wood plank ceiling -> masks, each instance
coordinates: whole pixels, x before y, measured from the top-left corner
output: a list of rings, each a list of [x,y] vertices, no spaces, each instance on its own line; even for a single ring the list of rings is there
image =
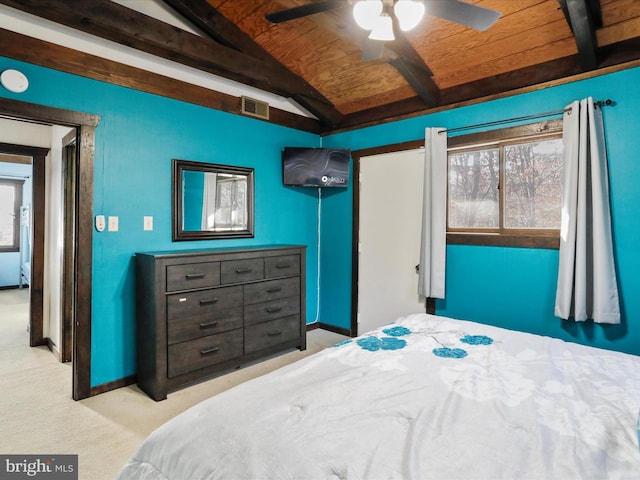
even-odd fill
[[[502,13],[491,29],[480,32],[428,14],[413,32],[396,35],[396,40],[387,43],[380,60],[361,61],[362,48],[367,34],[354,24],[349,0],[337,9],[275,25],[265,19],[265,14],[286,8],[311,3],[311,0],[163,0],[173,9],[204,33],[200,36],[179,29],[108,0],[83,0],[81,10],[66,0],[0,0],[0,3],[67,26],[291,99],[312,114],[317,120],[297,122],[288,115],[276,115],[273,121],[320,133],[325,133],[374,124],[494,96],[588,72],[593,72],[615,66],[635,66],[640,58],[640,0],[464,0]]]

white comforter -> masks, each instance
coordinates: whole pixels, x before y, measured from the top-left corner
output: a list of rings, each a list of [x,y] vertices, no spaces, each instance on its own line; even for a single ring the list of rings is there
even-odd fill
[[[587,347],[552,339],[444,317],[415,314],[354,340],[348,341],[204,401],[159,428],[144,443],[120,472],[119,479],[271,479],[606,479],[640,479],[640,454],[635,424],[640,406],[640,357]]]

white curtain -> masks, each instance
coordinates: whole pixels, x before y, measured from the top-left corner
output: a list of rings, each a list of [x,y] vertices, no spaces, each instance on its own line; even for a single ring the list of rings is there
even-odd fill
[[[216,199],[217,191],[217,174],[210,172],[204,172],[203,204],[202,213],[202,230],[207,231],[213,230],[215,227]]]
[[[439,128],[425,128],[425,158],[423,200],[420,264],[418,287],[418,294],[430,298],[444,298],[445,292],[446,236],[446,206],[447,184],[447,139],[446,130]]]
[[[591,319],[600,323],[620,323],[620,310],[613,251],[609,198],[607,162],[601,109],[594,107],[594,100],[590,97],[573,103],[565,111],[563,122],[564,160],[564,172],[560,256],[555,309],[555,315],[566,320],[572,317],[577,321]]]

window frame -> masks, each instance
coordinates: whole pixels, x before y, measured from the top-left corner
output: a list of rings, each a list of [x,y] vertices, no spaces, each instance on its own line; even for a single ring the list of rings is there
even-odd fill
[[[558,249],[560,242],[560,229],[520,229],[504,228],[504,188],[499,188],[499,227],[490,229],[465,229],[449,227],[449,188],[447,188],[447,244],[458,244],[494,246],[509,246],[531,248],[541,248]],[[462,151],[480,147],[492,148],[496,147],[501,149],[505,146],[548,138],[562,138],[562,119],[555,119],[519,126],[449,137],[447,148],[447,158],[451,150]],[[505,185],[504,175],[503,156],[501,151],[499,155],[499,186]],[[448,174],[449,163],[447,159],[447,182],[449,181]]]
[[[0,185],[6,185],[14,187],[14,204],[13,209],[14,213],[13,226],[13,240],[11,245],[0,245],[0,253],[20,252],[20,210],[22,203],[24,180],[0,177]]]

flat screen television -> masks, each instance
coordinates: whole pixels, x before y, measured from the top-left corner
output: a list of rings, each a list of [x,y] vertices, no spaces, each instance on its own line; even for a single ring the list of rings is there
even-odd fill
[[[350,150],[346,149],[326,148],[311,148],[285,147],[282,154],[283,182],[285,186],[332,187],[349,187],[349,172]]]

